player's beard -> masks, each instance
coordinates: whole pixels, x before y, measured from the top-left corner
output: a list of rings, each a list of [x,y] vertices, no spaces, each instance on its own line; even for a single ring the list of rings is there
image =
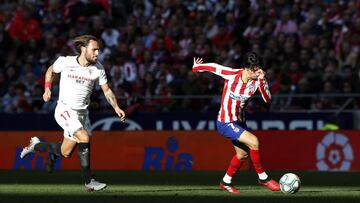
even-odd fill
[[[85,58],[89,64],[93,65],[94,64],[97,62],[97,57],[95,58],[93,58],[88,54],[86,52],[85,57]]]

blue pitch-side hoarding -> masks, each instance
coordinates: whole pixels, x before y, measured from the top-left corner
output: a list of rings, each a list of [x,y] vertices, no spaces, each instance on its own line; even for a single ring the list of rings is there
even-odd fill
[[[138,113],[128,116],[125,123],[121,123],[114,113],[104,114],[90,113],[90,117],[93,130],[167,130],[216,130],[216,123],[217,113]],[[254,130],[267,130],[271,129],[286,130],[302,129],[313,130],[318,130],[324,125],[331,114],[325,113],[255,113],[246,115],[248,127]],[[26,131],[31,130],[61,130],[55,121],[53,113],[45,114],[0,114],[0,130],[5,131],[22,130]],[[343,113],[338,116],[341,128],[345,130],[354,128],[354,117],[352,113]]]

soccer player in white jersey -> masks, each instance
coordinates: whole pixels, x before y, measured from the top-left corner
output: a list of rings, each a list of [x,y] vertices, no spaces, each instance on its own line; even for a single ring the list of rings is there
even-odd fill
[[[42,98],[46,102],[50,100],[52,83],[55,74],[60,73],[60,86],[59,97],[54,116],[57,123],[64,129],[64,137],[62,143],[52,143],[42,142],[36,137],[31,138],[29,146],[25,147],[21,153],[21,158],[25,157],[31,152],[37,151],[42,152],[48,152],[55,157],[61,157],[69,158],[77,145],[78,147],[78,156],[80,163],[81,169],[85,182],[85,188],[90,191],[105,189],[106,185],[95,180],[92,176],[90,166],[90,123],[87,108],[90,102],[90,97],[95,84],[100,86],[107,100],[119,117],[122,122],[125,118],[125,114],[123,110],[119,108],[114,94],[107,83],[107,80],[104,68],[97,60],[100,48],[100,43],[96,37],[89,35],[82,35],[73,40],[75,46],[80,55],[76,56],[60,56],[47,70],[45,77],[45,90]],[[54,158],[49,161],[53,165]]]
[[[269,177],[263,168],[259,151],[259,142],[256,136],[247,130],[247,128],[244,116],[244,112],[247,104],[252,95],[259,89],[263,99],[267,104],[270,100],[271,96],[265,76],[265,73],[262,69],[260,60],[257,54],[253,52],[250,52],[245,55],[241,69],[234,69],[214,63],[203,63],[203,58],[194,58],[194,63],[192,68],[193,72],[200,72],[207,71],[222,77],[225,81],[222,95],[221,106],[218,116],[217,123],[217,131],[223,136],[231,140],[236,153],[232,158],[232,159],[225,175],[220,183],[220,189],[228,191],[228,192],[238,194],[239,190],[234,187],[232,183],[232,178],[241,167],[248,157],[249,154],[255,170],[258,175],[258,182],[273,191],[280,191],[279,183],[269,178]]]

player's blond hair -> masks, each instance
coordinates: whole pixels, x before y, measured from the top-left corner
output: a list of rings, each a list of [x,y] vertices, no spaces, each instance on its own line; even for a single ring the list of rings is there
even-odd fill
[[[77,52],[80,53],[81,53],[81,48],[82,46],[86,47],[88,44],[90,40],[96,41],[99,42],[99,41],[95,36],[91,35],[80,35],[82,36],[75,37],[73,40],[73,42],[75,46]]]

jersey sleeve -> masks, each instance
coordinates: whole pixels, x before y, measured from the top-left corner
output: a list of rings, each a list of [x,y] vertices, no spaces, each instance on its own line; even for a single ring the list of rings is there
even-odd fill
[[[264,101],[264,102],[269,103],[271,99],[271,95],[268,84],[266,80],[267,79],[260,79],[258,80],[259,86],[259,90],[261,94]]]
[[[53,70],[55,73],[59,73],[63,71],[66,65],[65,62],[65,57],[61,56],[57,58],[53,64]]]
[[[103,67],[100,69],[100,76],[99,74],[98,84],[101,86],[107,83],[107,80],[106,73]]]
[[[214,63],[205,63],[203,64],[196,64],[192,67],[192,71],[195,72],[202,72],[207,71],[222,77],[223,78],[228,80],[236,75],[237,75],[240,70],[238,69],[234,69],[227,67]]]

